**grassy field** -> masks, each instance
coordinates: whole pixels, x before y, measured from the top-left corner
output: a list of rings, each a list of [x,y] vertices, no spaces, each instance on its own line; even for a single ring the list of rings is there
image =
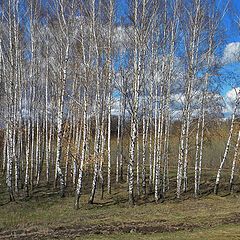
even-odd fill
[[[102,201],[97,193],[94,205],[88,205],[87,202],[88,195],[86,193],[81,200],[81,208],[77,211],[73,209],[74,198],[72,192],[65,198],[61,199],[56,190],[41,187],[35,190],[29,198],[10,203],[6,201],[8,196],[0,197],[0,239],[111,239],[229,239],[240,239],[240,197],[239,193],[231,194],[227,194],[223,191],[221,196],[215,196],[209,192],[196,199],[192,198],[192,193],[186,194],[179,200],[175,199],[173,192],[168,193],[164,202],[157,204],[153,202],[153,196],[149,195],[148,200],[139,199],[134,207],[130,207],[127,201],[126,184],[120,184],[110,197],[107,193]]]
[[[187,240],[185,239],[194,240],[213,240],[217,239],[228,240],[233,240],[240,239],[240,230],[239,226],[230,224],[228,225],[221,225],[216,227],[199,229],[191,231],[180,231],[174,232],[145,234],[133,233],[125,234],[121,234],[98,236],[94,235],[84,238],[85,239],[92,240],[97,239],[101,240],[106,239],[111,239],[122,240],[126,239],[139,240],[145,239],[154,240]],[[80,237],[78,238],[75,239],[84,239]]]

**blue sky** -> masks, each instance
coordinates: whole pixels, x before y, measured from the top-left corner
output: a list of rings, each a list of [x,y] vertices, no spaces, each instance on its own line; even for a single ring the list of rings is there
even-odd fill
[[[222,45],[221,47],[220,56],[217,57],[219,57],[223,56],[224,50],[228,44],[233,43],[240,43],[240,26],[238,29],[236,22],[239,16],[239,20],[240,18],[240,0],[229,0],[230,3],[229,5],[229,9],[224,18],[223,19],[223,23],[225,35],[225,40]],[[238,76],[240,76],[240,64],[235,62],[236,63],[226,64],[221,70],[222,75],[223,73],[223,78],[228,79],[226,80],[231,80],[232,84],[222,83],[221,88],[221,94],[224,95],[232,88],[232,85],[236,85],[240,86],[240,84],[234,84],[233,81],[238,80]],[[128,0],[116,0],[117,21],[118,23],[121,21],[121,17],[125,17],[127,13],[128,7]],[[228,0],[216,0],[216,2],[219,6],[221,10],[223,6]],[[235,76],[230,79],[233,74]],[[43,3],[47,0],[42,0]],[[239,51],[240,53],[240,48]]]
[[[240,21],[240,0],[216,0],[216,4],[217,4],[219,8],[221,13],[223,13],[223,9],[227,1],[229,1],[228,10],[222,20],[223,25],[224,39],[217,57],[223,60],[227,52],[226,49],[231,49],[230,46],[237,47],[239,42],[239,58],[240,56],[240,26],[237,25],[237,21]],[[220,71],[220,76],[218,84],[221,95],[225,98],[227,104],[229,96],[233,96],[232,92],[234,92],[233,87],[240,87],[240,64],[235,61],[224,65],[223,66]],[[125,16],[127,12],[127,0],[116,0],[117,22],[120,18]],[[225,113],[231,112],[230,108],[226,107],[227,111]]]
[[[222,21],[223,21],[223,25],[225,34],[225,38],[223,43],[221,47],[220,56],[218,57],[223,57],[225,47],[229,44],[235,42],[235,43],[240,42],[240,28],[238,28],[236,22],[239,16],[239,20],[240,18],[240,0],[229,0],[229,9],[226,14]],[[237,78],[238,74],[240,77],[240,64],[236,63],[226,64],[220,71],[223,75],[223,78],[229,80],[230,75],[234,75],[235,73],[235,78]],[[117,19],[121,19],[121,15],[123,18],[127,12],[127,0],[116,0]],[[222,84],[221,88],[221,92],[224,96],[232,87],[232,85],[237,85],[233,82],[237,79],[232,79],[231,84]],[[219,7],[221,10],[228,0],[217,0],[216,3]]]
[[[240,17],[240,0],[230,0],[230,8],[223,21],[225,26],[227,35],[227,40],[226,38],[227,43],[233,42],[240,41],[240,35],[236,25],[236,24],[233,23],[237,20],[237,17]],[[219,2],[222,2],[222,0],[219,0]]]
[[[229,10],[225,16],[223,20],[226,36],[224,46],[222,46],[223,50],[228,44],[232,43],[236,43],[240,42],[240,29],[237,25],[236,23],[240,17],[240,0],[230,0],[230,3]],[[223,67],[221,73],[223,73],[224,77],[228,81],[231,83],[226,85],[222,87],[222,94],[225,95],[228,91],[232,89],[233,86],[238,87],[240,82],[238,79],[240,75],[240,64],[235,62],[235,63],[228,64]],[[221,0],[219,0],[219,2],[224,2]]]
[[[127,5],[127,1],[125,0],[116,0],[116,7],[117,15],[117,19],[119,19],[126,14],[128,6]]]

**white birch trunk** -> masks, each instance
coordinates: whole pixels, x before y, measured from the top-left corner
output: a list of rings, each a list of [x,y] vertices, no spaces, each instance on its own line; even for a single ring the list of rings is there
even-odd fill
[[[239,129],[238,136],[235,148],[234,156],[232,164],[231,174],[230,179],[230,192],[233,192],[233,183],[235,171],[237,159],[238,157],[239,146],[240,140],[240,131]]]
[[[232,116],[230,129],[228,138],[225,149],[224,154],[222,159],[217,173],[215,185],[214,189],[214,193],[217,194],[218,194],[220,179],[222,170],[224,165],[227,158],[228,152],[229,154],[230,145],[232,138],[233,133],[234,125],[236,114],[237,108],[239,104],[239,91],[237,94],[236,101],[234,109]]]
[[[47,53],[46,51],[47,59],[46,69],[45,84],[45,152],[46,170],[46,178],[47,186],[49,183],[49,139],[52,137],[48,137],[48,87],[49,69],[49,47],[47,42]]]
[[[94,169],[92,187],[90,196],[88,201],[91,205],[93,203],[95,195],[97,183],[98,173],[99,168],[100,148],[100,140],[101,142],[100,135],[100,89],[99,76],[100,78],[99,71],[99,58],[100,56],[98,46],[96,31],[96,22],[95,4],[95,0],[92,0],[91,5],[91,19],[92,23],[91,21],[92,27],[91,25],[92,36],[94,43],[94,48],[96,55],[97,66],[96,67],[96,105],[95,130],[95,134],[94,155]]]
[[[79,203],[82,192],[83,176],[83,170],[85,159],[86,150],[87,138],[87,104],[86,89],[84,92],[84,108],[83,125],[83,138],[82,151],[80,161],[79,172],[77,185],[76,189],[75,202],[75,208],[78,209],[79,209]]]

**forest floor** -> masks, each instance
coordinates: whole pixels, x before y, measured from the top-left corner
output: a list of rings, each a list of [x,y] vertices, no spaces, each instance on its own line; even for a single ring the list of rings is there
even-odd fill
[[[184,239],[228,239],[240,239],[240,195],[238,191],[233,194],[228,194],[227,191],[223,191],[217,196],[213,195],[211,191],[207,191],[200,197],[196,200],[192,195],[192,189],[179,200],[175,198],[172,191],[166,197],[165,201],[157,204],[153,201],[153,197],[151,194],[147,200],[139,198],[134,207],[129,207],[127,199],[126,184],[119,184],[117,190],[113,190],[111,195],[105,194],[103,200],[101,200],[98,192],[95,199],[95,203],[91,205],[87,204],[88,195],[83,195],[81,199],[81,206],[79,210],[73,209],[74,198],[71,192],[64,198],[60,198],[57,191],[52,189],[47,189],[43,186],[33,190],[31,197],[13,202],[8,202],[7,195],[0,191],[0,239],[99,239],[161,239],[175,239],[179,240]]]

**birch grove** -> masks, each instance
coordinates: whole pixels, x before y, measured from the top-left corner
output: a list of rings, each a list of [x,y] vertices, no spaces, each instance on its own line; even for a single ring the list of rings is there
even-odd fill
[[[1,115],[3,135],[1,153],[1,168],[10,200],[31,196],[41,186],[45,186],[49,189],[57,189],[63,198],[68,193],[75,195],[74,207],[78,210],[82,194],[88,194],[90,204],[94,203],[96,196],[105,197],[105,188],[108,196],[124,185],[131,206],[142,197],[145,201],[151,196],[156,203],[164,200],[169,191],[174,191],[178,199],[189,191],[196,197],[201,195],[202,173],[207,162],[205,152],[208,125],[217,118],[216,107],[221,115],[222,107],[219,93],[214,89],[222,62],[216,60],[218,56],[222,19],[226,11],[218,8],[217,1],[203,0],[162,0],[129,0],[124,20],[118,21],[119,3],[113,0],[74,0],[30,1],[6,0],[2,2],[0,14],[0,57]],[[224,152],[217,172],[214,191],[218,193],[223,169],[229,154],[233,153],[231,169],[229,176],[230,191],[233,191],[238,167],[238,158],[240,135],[236,125],[239,103],[238,91],[230,125],[229,133]],[[192,180],[195,188],[190,187]]]

